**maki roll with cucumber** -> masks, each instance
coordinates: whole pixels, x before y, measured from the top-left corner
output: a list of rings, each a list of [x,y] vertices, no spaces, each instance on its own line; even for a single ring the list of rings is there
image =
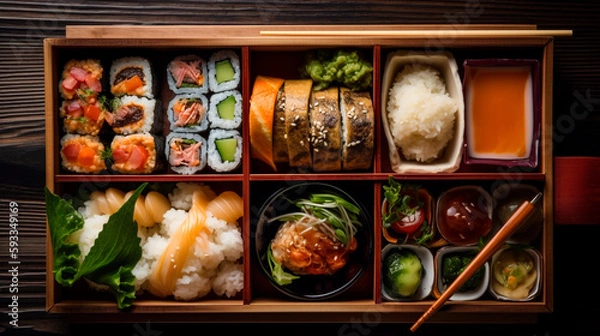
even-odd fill
[[[208,118],[211,128],[232,129],[237,129],[241,125],[242,117],[242,97],[239,91],[235,90],[231,90],[214,94],[210,97],[210,106],[208,114]]]
[[[218,172],[229,172],[234,170],[240,166],[242,154],[242,139],[239,132],[236,130],[230,130],[214,129],[210,131],[208,142],[208,165],[214,170]]]
[[[187,175],[196,173],[200,171],[205,167],[207,159],[206,150],[206,140],[200,135],[192,133],[170,133],[166,140],[165,153],[171,170],[177,173]]]
[[[167,81],[170,89],[177,94],[190,93],[204,93],[208,92],[207,69],[206,61],[197,55],[184,55],[177,57],[170,62],[167,68]]]
[[[208,62],[209,80],[209,87],[212,92],[220,92],[237,88],[240,82],[241,73],[240,72],[240,64],[239,57],[235,51],[227,49],[216,52],[212,54]]]

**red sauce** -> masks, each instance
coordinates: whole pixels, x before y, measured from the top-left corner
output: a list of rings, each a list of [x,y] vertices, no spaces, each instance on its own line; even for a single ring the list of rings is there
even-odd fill
[[[438,228],[442,236],[450,243],[456,245],[470,245],[474,244],[482,237],[488,234],[492,227],[492,222],[491,217],[488,212],[490,208],[489,198],[478,189],[462,188],[457,188],[446,193],[440,200],[438,211]]]

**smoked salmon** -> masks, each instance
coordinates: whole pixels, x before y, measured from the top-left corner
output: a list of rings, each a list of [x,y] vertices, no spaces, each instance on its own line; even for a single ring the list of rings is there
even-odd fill
[[[284,79],[262,76],[257,76],[253,86],[252,94],[250,100],[250,134],[251,156],[260,160],[267,164],[276,171],[277,169],[273,159],[273,124],[275,105],[280,87],[284,84]]]

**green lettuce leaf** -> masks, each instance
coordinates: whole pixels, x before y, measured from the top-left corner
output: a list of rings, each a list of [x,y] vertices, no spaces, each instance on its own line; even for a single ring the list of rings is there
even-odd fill
[[[148,183],[144,183],[138,187],[131,197],[123,204],[119,210],[110,216],[108,221],[103,227],[88,254],[80,265],[77,263],[68,268],[69,281],[58,282],[66,286],[70,286],[82,276],[95,283],[108,286],[111,292],[115,295],[119,309],[129,308],[135,298],[134,276],[132,270],[141,257],[142,251],[140,244],[141,239],[137,236],[138,228],[133,218],[135,202]],[[77,229],[68,229],[60,227],[64,224],[63,218],[69,218],[78,217],[81,221],[79,228],[83,227],[83,220],[76,210],[72,208],[68,202],[59,199],[59,201],[51,200],[49,208],[57,202],[61,205],[64,201],[68,206],[56,209],[53,214],[48,216],[53,245],[53,250],[64,251],[63,254],[72,253],[67,257],[70,262],[73,257],[77,259],[80,254],[78,246],[67,242],[68,236]],[[49,191],[47,191],[47,198],[54,199],[59,197],[54,195],[48,197]],[[57,266],[56,253],[55,255],[55,270]],[[59,239],[55,242],[54,235]],[[65,273],[64,269],[61,273]]]
[[[79,257],[81,253],[77,244],[69,242],[69,236],[74,232],[84,227],[84,219],[73,207],[69,202],[52,193],[45,187],[46,210],[54,258],[54,264],[53,271],[56,281],[63,286],[70,287],[77,280],[76,276],[79,268]]]

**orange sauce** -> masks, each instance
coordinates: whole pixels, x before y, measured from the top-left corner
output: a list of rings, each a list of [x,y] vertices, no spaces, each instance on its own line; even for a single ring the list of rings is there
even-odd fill
[[[512,159],[528,158],[530,152],[532,135],[533,113],[531,71],[529,67],[481,67],[468,69],[469,88],[467,95],[467,115],[469,126],[468,142],[469,156],[477,158]]]

